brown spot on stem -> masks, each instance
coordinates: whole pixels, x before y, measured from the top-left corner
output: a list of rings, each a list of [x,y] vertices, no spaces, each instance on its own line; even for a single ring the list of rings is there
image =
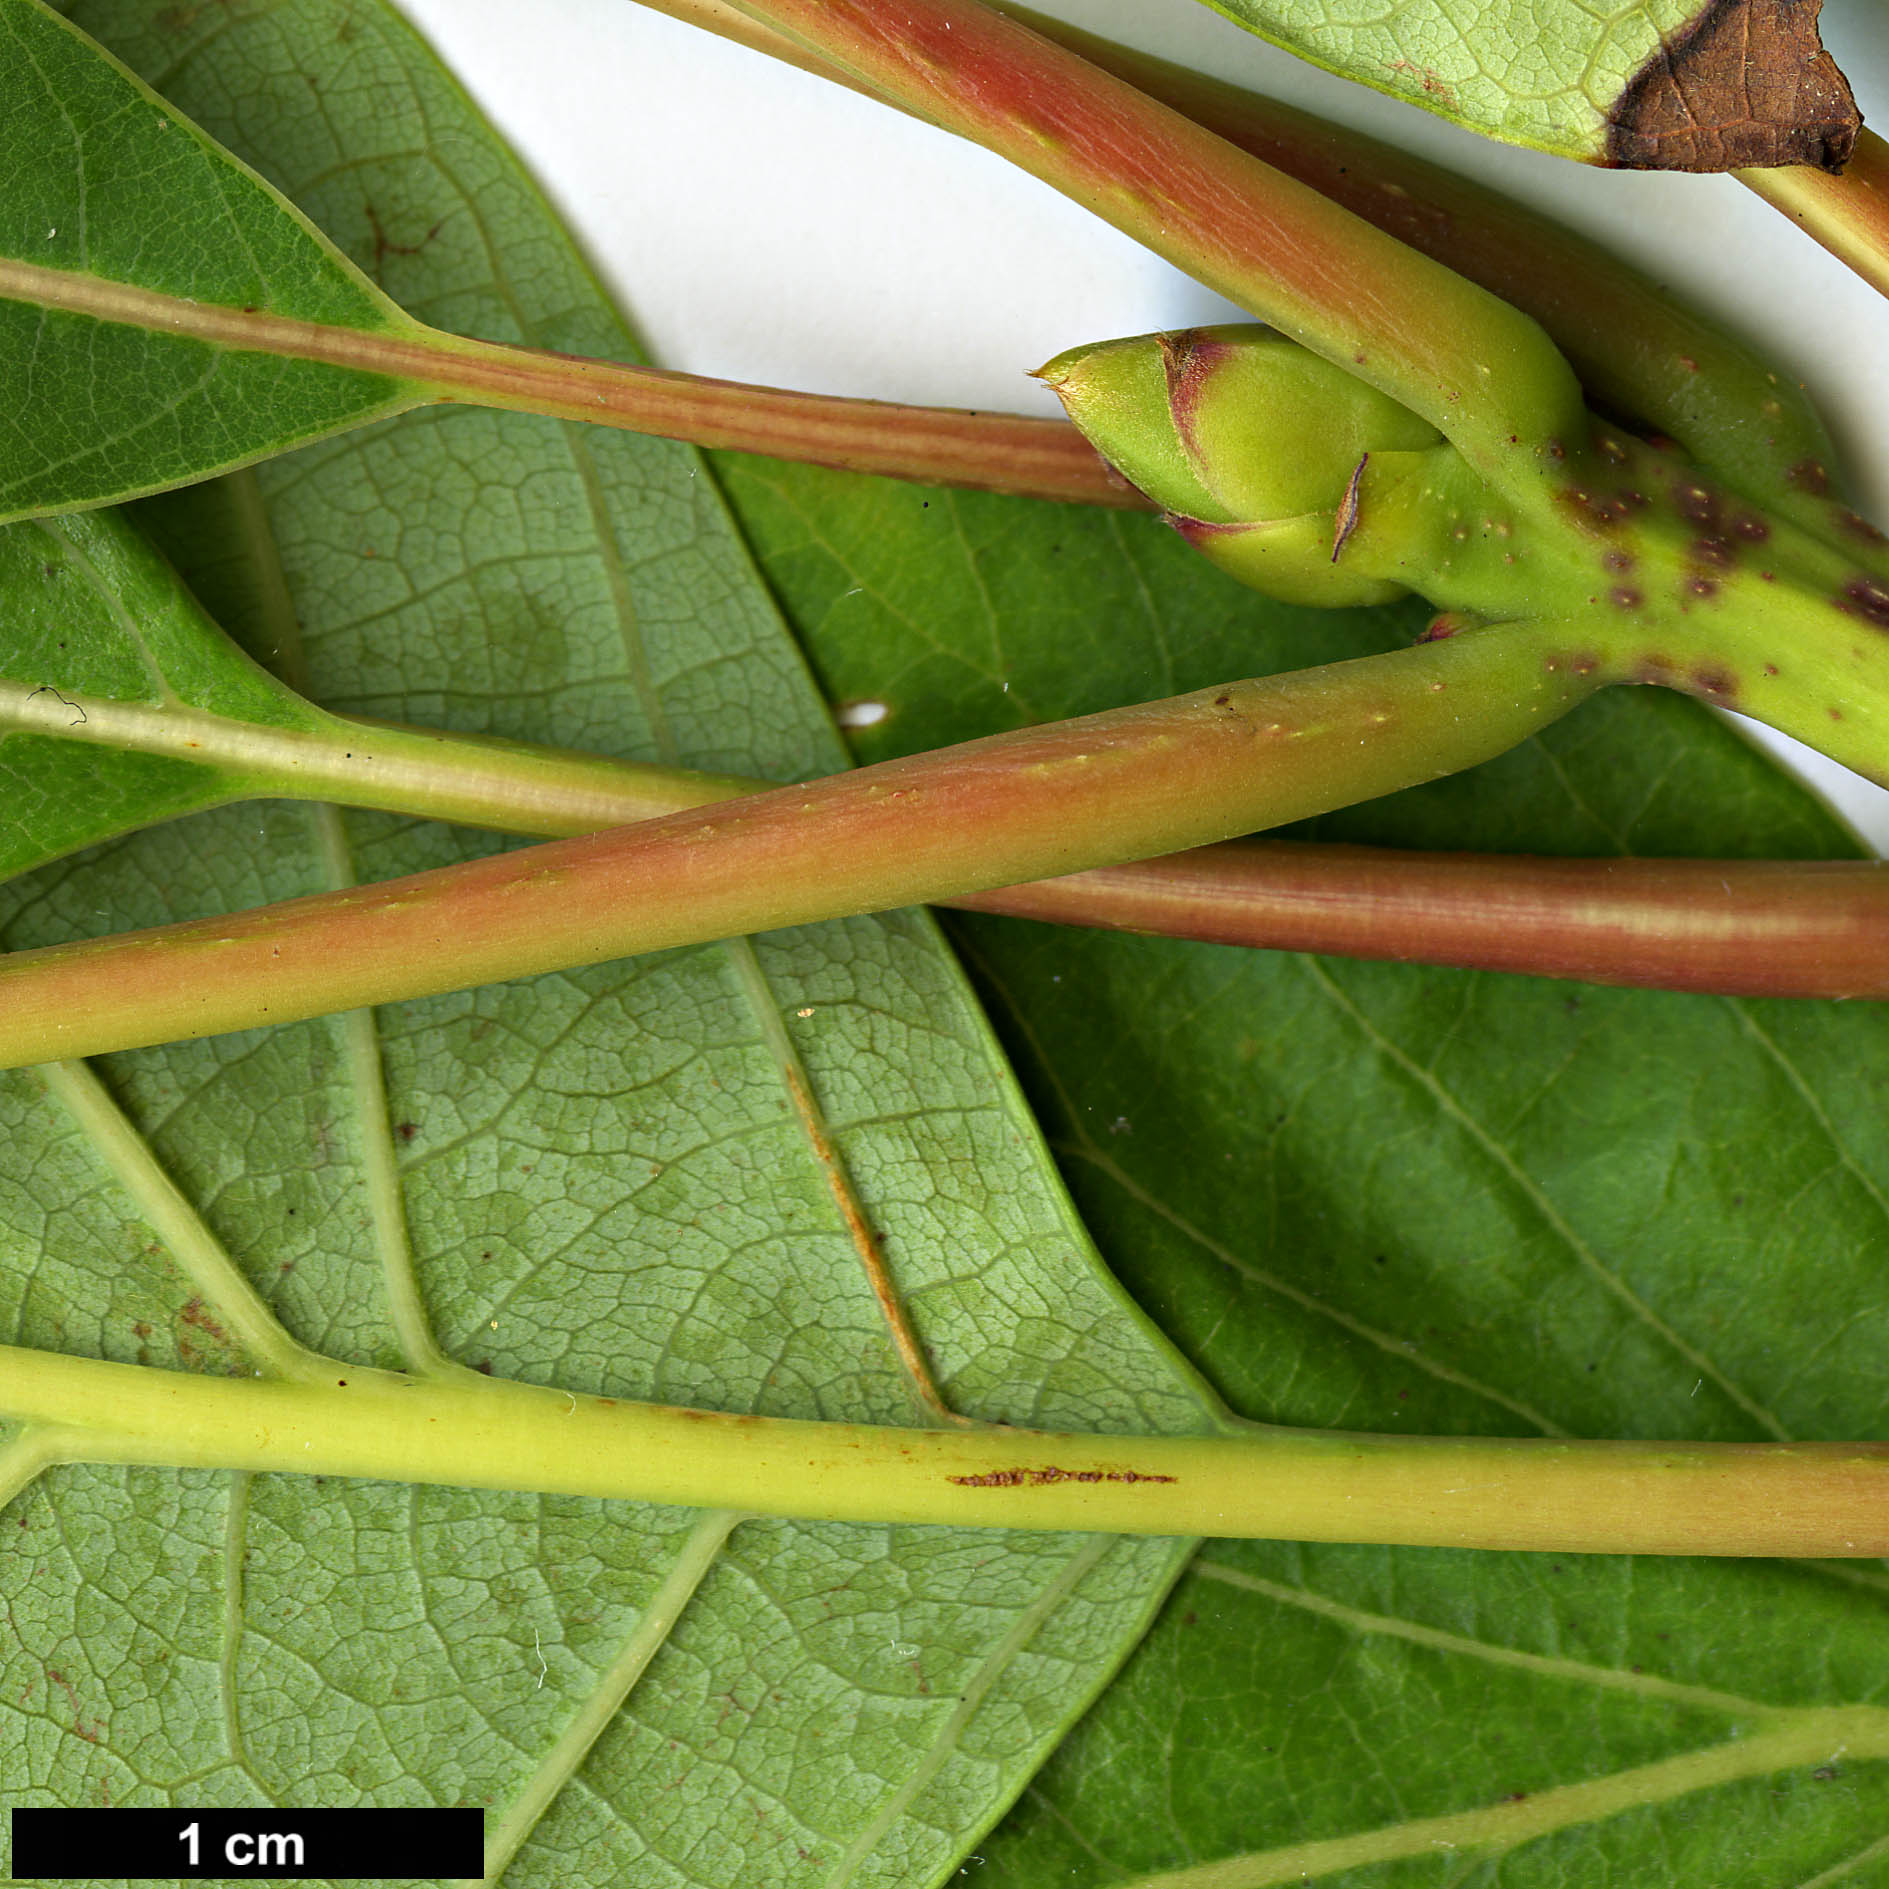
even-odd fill
[[[1633,555],[1623,550],[1615,549],[1607,552],[1602,561],[1605,567],[1613,571],[1623,573],[1630,571],[1634,568],[1635,560]]]
[[[1837,606],[1848,613],[1859,617],[1876,629],[1889,631],[1889,590],[1872,578],[1860,577],[1849,580],[1843,587]]]
[[[1638,608],[1643,602],[1642,594],[1638,590],[1631,587],[1621,586],[1610,591],[1610,601],[1619,609],[1630,611]]]
[[[1722,702],[1729,701],[1737,695],[1738,683],[1735,674],[1727,669],[1716,667],[1703,667],[1693,671],[1693,683],[1695,692],[1711,700]]]
[[[1790,467],[1786,476],[1791,485],[1813,496],[1822,496],[1827,494],[1829,486],[1829,473],[1823,463],[1815,459],[1805,459]]]
[[[1837,172],[1848,161],[1861,121],[1849,85],[1821,43],[1817,24],[1822,0],[1707,0],[1690,21],[1664,40],[1623,89],[1609,115],[1604,161],[1610,166],[1702,172],[1803,164]]]
[[[1146,1473],[1129,1470],[1094,1470],[1072,1471],[1053,1466],[1000,1469],[979,1474],[950,1476],[945,1479],[960,1486],[984,1488],[1033,1487],[1069,1482],[1086,1483],[1173,1483],[1178,1479],[1170,1475]]]
[[[1836,521],[1843,530],[1871,544],[1880,544],[1884,542],[1884,533],[1873,524],[1849,508],[1838,508],[1835,513]]]
[[[1606,532],[1619,524],[1644,502],[1639,495],[1620,492],[1595,492],[1579,486],[1563,489],[1560,497],[1579,517],[1578,521]]]
[[[1770,534],[1770,527],[1763,518],[1753,515],[1744,515],[1734,521],[1733,530],[1737,537],[1747,542],[1756,543],[1766,541]]]
[[[1690,554],[1698,561],[1721,569],[1729,567],[1735,560],[1736,552],[1732,541],[1722,536],[1702,536],[1693,540],[1689,546]]]
[[[1694,523],[1708,528],[1715,527],[1719,516],[1719,496],[1709,488],[1695,483],[1685,483],[1676,486],[1674,494],[1675,507],[1681,516]]]

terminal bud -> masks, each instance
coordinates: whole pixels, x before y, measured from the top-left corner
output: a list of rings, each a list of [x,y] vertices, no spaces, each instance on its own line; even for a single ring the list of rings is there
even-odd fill
[[[1441,442],[1435,429],[1387,396],[1275,331],[1259,326],[1224,326],[1129,338],[1071,350],[1039,370],[1074,422],[1102,455],[1161,508],[1196,548],[1239,580],[1285,601],[1337,605],[1386,602],[1406,593],[1400,584],[1346,569],[1340,557],[1357,515],[1360,469],[1367,455],[1422,451]]]

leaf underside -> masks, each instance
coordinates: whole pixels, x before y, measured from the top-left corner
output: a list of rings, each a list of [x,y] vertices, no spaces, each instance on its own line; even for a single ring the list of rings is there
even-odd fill
[[[1192,1360],[1247,1415],[1370,1429],[1740,1436],[1879,1432],[1880,1246],[1889,1182],[1880,1011],[1655,996],[1037,931],[990,920],[960,930],[1097,1236]],[[1069,1539],[715,1524],[594,1504],[256,1477],[53,1471],[17,1499],[0,1688],[12,1801],[514,1802],[531,1779],[555,1788],[508,1881],[912,1882],[946,1874],[1131,1641],[1173,1560]],[[1030,1129],[927,927],[905,918],[656,961],[109,1062],[103,1073],[132,1124],[297,1334],[346,1357],[401,1361],[382,1283],[412,1267],[448,1350],[504,1374],[735,1407],[904,1417],[912,1405],[781,1079],[781,1038],[804,1063],[956,1403],[1040,1422],[1187,1428],[1201,1406],[1102,1279],[1031,1157]],[[1111,1690],[970,1864],[986,1882],[1105,1884],[1213,1858],[1247,1858],[1229,1882],[1526,1883],[1661,1875],[1739,1888],[1885,1878],[1883,1766],[1798,1757],[1713,1782],[1685,1764],[1773,1722],[1881,1700],[1883,1575],[1837,1569],[1212,1544]],[[482,414],[414,418],[263,471],[274,542],[233,546],[215,501],[167,500],[156,522],[218,614],[332,706],[735,770],[817,771],[834,759],[802,677],[689,455]],[[1268,607],[1196,568],[1149,524],[728,462],[743,525],[836,696],[885,702],[868,755],[1395,643],[1412,621]],[[74,10],[233,142],[236,99],[290,127],[270,170],[399,293],[440,325],[620,354],[590,285],[467,107],[379,11],[331,4],[187,8],[112,3]],[[1323,823],[1324,836],[1557,851],[1845,854],[1846,841],[1803,796],[1686,705],[1645,693],[1604,703],[1480,775]],[[0,1329],[16,1340],[188,1369],[241,1369],[210,1303],[67,1114],[24,1075],[0,1085]],[[489,842],[379,818],[273,806],[215,813],[40,872],[4,893],[7,944],[38,942],[443,862]],[[1504,1853],[1501,1805],[1614,1778],[1609,1803]],[[626,1709],[581,1763],[556,1742],[647,1653]],[[297,610],[285,621],[256,570],[279,548]]]
[[[1081,1428],[1198,1429],[1208,1412],[1191,1376],[1100,1270],[961,976],[923,914],[900,914],[101,1062],[107,1101],[89,1116],[32,1071],[0,1079],[0,1327],[8,1341],[186,1370],[245,1370],[201,1250],[220,1241],[295,1336],[339,1357],[398,1368],[430,1334],[461,1365],[542,1383],[725,1409],[912,1422],[918,1412],[834,1193],[837,1169],[869,1218],[947,1400],[968,1414]],[[927,1882],[947,1875],[1121,1659],[1179,1566],[1179,1544],[751,1523],[574,1500],[198,1473],[65,1467],[41,1474],[12,1502],[0,1662],[0,1761],[11,1803],[480,1803],[516,1882]],[[260,469],[269,533],[233,542],[226,502],[182,494],[150,515],[195,586],[257,655],[332,707],[767,776],[828,772],[844,755],[698,458],[680,447],[466,410],[409,416]],[[252,159],[412,307],[444,325],[572,351],[623,355],[629,342],[535,191],[421,45],[385,8],[332,0],[206,9],[110,0],[71,13]],[[271,803],[206,813],[45,867],[0,893],[4,943],[17,947],[444,864],[498,842],[407,821]],[[182,1189],[188,1226],[160,1239],[159,1168]],[[396,1311],[416,1291],[427,1331]]]
[[[114,509],[83,516],[0,525],[0,591],[8,610],[0,643],[0,881],[126,829],[244,797],[254,787],[242,770],[202,767],[181,756],[140,752],[88,739],[98,699],[164,711],[191,708],[253,726],[305,730],[320,725],[320,716],[230,642],[122,512]]]
[[[1849,86],[1817,35],[1820,0],[1648,0],[1608,7],[1566,4],[1566,0],[1507,0],[1465,8],[1428,0],[1362,9],[1300,0],[1206,0],[1216,11],[1307,60],[1494,137],[1581,160],[1623,167],[1708,172],[1803,163],[1837,171],[1847,159],[1861,123]]]
[[[1889,1415],[1880,1366],[1889,1320],[1881,1257],[1889,1213],[1889,1014],[1880,1006],[1723,1000],[1224,949],[955,916],[950,920],[1093,1232],[1119,1274],[1235,1408],[1261,1420],[1393,1432],[1745,1438],[1882,1436]],[[1815,1566],[1210,1543],[1123,1674],[979,1852],[981,1883],[1092,1889],[1216,1859],[1249,1859],[1214,1888],[1313,1879],[1357,1888],[1648,1880],[1773,1889],[1861,1859],[1844,1883],[1889,1882],[1889,1766],[1845,1760],[1822,1712],[1889,1705],[1888,1579],[1874,1563]],[[1386,648],[1422,626],[1421,610],[1319,614],[1242,598],[1148,522],[898,488],[804,468],[725,459],[729,495],[832,694],[886,704],[856,744],[866,759],[1117,699]],[[1640,689],[1611,694],[1488,768],[1315,823],[1320,838],[1557,853],[1845,857],[1855,846],[1811,798],[1695,704]],[[1504,1852],[1505,1799],[1605,1785],[1606,1804],[1573,1799],[1560,1826]],[[1711,1779],[1717,1751],[1783,1714],[1792,1754]]]

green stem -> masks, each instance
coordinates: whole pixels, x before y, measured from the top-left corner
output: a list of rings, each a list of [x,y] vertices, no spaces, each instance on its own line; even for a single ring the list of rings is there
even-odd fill
[[[1069,501],[1145,509],[1145,501],[1101,462],[1075,431],[1059,421],[808,394],[707,379],[644,366],[573,357],[446,334],[410,320],[400,329],[372,332],[203,303],[73,272],[0,259],[0,298],[128,326],[192,336],[215,349],[273,355],[355,369],[405,384],[412,405],[457,402],[531,412],[670,438],[898,477]]]
[[[665,1407],[498,1380],[422,1379],[337,1363],[324,1383],[218,1378],[0,1346],[0,1414],[59,1426],[69,1459],[314,1474],[590,1496],[824,1520],[1597,1552],[1870,1556],[1889,1551],[1889,1444],[1713,1444],[1395,1437],[1278,1429],[1205,1436],[1074,1436],[990,1426],[916,1429],[760,1417]]]
[[[1531,480],[1551,442],[1577,439],[1585,429],[1579,389],[1567,364],[1533,320],[1298,183],[1020,24],[962,0],[909,0],[892,10],[861,0],[744,0],[742,9],[891,100],[998,153],[1098,214],[1196,278],[1423,415],[1454,441],[1483,474],[1509,487]]]
[[[1159,854],[1302,818],[1465,768],[1504,751],[1585,699],[1602,679],[1581,669],[1577,630],[1545,624],[1508,627],[1293,675],[1236,682],[1178,698],[993,737],[638,825],[243,914],[15,955],[0,963],[0,1068],[233,1030],[848,914],[939,899]]]
[[[1233,843],[934,902],[961,909],[1250,947],[1426,962],[1661,989],[1812,998],[1889,997],[1889,870],[1874,862],[1545,859],[1274,842]],[[68,696],[64,708],[47,696],[29,706],[47,733],[141,751],[171,754],[228,770],[250,793],[366,806],[545,839],[582,835],[766,790],[775,783],[338,717],[320,732],[289,731],[196,712]],[[0,724],[13,715],[18,686],[0,683]]]
[[[1889,585],[1861,559],[1878,541],[1859,536],[1846,546],[1742,508],[1671,457],[1622,447],[1617,467],[1592,454],[1575,481],[1555,496],[1563,524],[1561,544],[1543,549],[1566,564],[1563,578],[1536,579],[1550,596],[1588,587],[1590,653],[1612,680],[1658,684],[1740,711],[1804,742],[1869,779],[1889,786]],[[1647,510],[1624,521],[1608,509],[1638,500]]]
[[[1611,682],[1658,684],[1752,715],[1877,782],[1889,786],[1889,583],[1863,561],[1881,539],[1859,519],[1847,543],[1766,515],[1723,490],[1677,453],[1598,428],[1554,479],[1508,510],[1446,447],[1419,454],[1372,454],[1360,467],[1358,517],[1344,549],[1355,575],[1399,582],[1428,596],[1447,615],[1431,633],[1447,633],[1451,617],[1523,626],[1545,609],[1559,610],[1564,631],[1581,646],[1574,659]]]
[[[1451,965],[1597,983],[1733,995],[1877,999],[1889,997],[1889,866],[1875,861],[1825,862],[1534,858],[1499,855],[1404,853],[1390,849],[1281,842],[1238,842],[955,901],[972,909],[1035,919],[1252,947]]]
[[[337,803],[545,837],[577,834],[756,791],[763,784],[737,777],[641,764],[482,737],[331,716],[310,708],[319,725],[298,729],[247,721],[174,703],[153,705],[0,680],[0,726],[118,750],[160,755],[216,768],[230,779],[230,797],[275,797]]]
[[[1845,501],[1832,441],[1800,384],[1602,247],[1475,182],[1358,133],[1017,6],[1005,5],[1006,14],[1499,297],[1539,322],[1600,405],[1671,437],[1727,488],[1845,552],[1859,566],[1889,581],[1889,552]],[[1866,130],[1844,179],[1809,170],[1743,173],[1743,181],[1780,203],[1859,269],[1880,269],[1889,247],[1889,147]],[[922,118],[920,104],[876,90],[857,75],[718,0],[644,0],[644,4]]]
[[[943,409],[789,391],[545,353],[428,331],[429,379],[438,398],[527,412],[855,471],[1051,500],[1146,510],[1146,500],[1099,458],[1075,430],[1058,420],[967,410]]]
[[[1477,182],[1355,131],[1010,3],[1004,13],[1531,315],[1569,359],[1590,394],[1608,408],[1668,434],[1735,490],[1808,524],[1825,525],[1836,492],[1833,445],[1812,403],[1797,382],[1768,366],[1743,344],[1605,248]],[[862,84],[851,74],[719,0],[644,0],[662,11],[876,100],[913,109]],[[1794,183],[1798,172],[1746,174],[1754,189],[1772,177]],[[1835,181],[1812,172],[1811,183]]]
[[[1808,167],[1737,172],[1738,180],[1786,215],[1881,294],[1889,296],[1889,142],[1867,128],[1860,130],[1849,164],[1839,176]]]
[[[1676,439],[1694,459],[1740,495],[1824,533],[1840,527],[1834,445],[1802,386],[1669,291],[1598,244],[1483,185],[1352,130],[1010,5],[1005,10],[1261,160],[1285,172],[1533,317],[1565,354],[1591,397],[1605,408]],[[1754,178],[1798,178],[1795,171],[1748,174]],[[1814,170],[1803,174],[1826,186],[1839,182]]]

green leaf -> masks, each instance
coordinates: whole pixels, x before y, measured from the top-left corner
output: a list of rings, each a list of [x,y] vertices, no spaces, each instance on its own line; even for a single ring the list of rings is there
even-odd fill
[[[8,184],[0,192],[0,408],[8,417],[0,455],[0,519],[87,505],[188,480],[393,411],[422,396],[399,379],[350,367],[301,361],[172,330],[186,307],[342,328],[368,335],[407,335],[412,325],[291,206],[38,0],[4,0],[0,5],[0,84],[8,103],[0,154]]]
[[[140,507],[145,524],[169,539],[228,618],[249,628],[253,659],[211,617],[122,509],[0,526],[0,780],[0,880],[84,847],[193,810],[249,798],[323,799],[522,834],[561,837],[754,790],[754,781],[425,729],[368,724],[316,708],[261,666],[273,660],[306,681],[301,639],[272,626],[291,614],[258,482],[246,471]]]
[[[1889,1019],[1879,1007],[1688,998],[1390,965],[1348,963],[953,918],[1088,1223],[1119,1272],[1236,1410],[1263,1421],[1399,1432],[1749,1438],[1881,1435],[1882,1241],[1889,1200]],[[1654,1854],[1663,1879],[1752,1889],[1880,1864],[1889,1767],[1840,1755],[1863,1723],[1880,1730],[1889,1672],[1878,1652],[1889,1586],[1868,1564],[1820,1567],[1210,1543],[1127,1669],[980,1853],[980,1882],[1082,1889],[1228,1861],[1185,1889],[1318,1879],[1357,1885],[1639,1879]],[[800,468],[728,460],[723,473],[751,539],[834,691],[887,705],[859,743],[876,755],[1221,674],[1360,653],[1416,626],[1408,611],[1318,617],[1240,595],[1147,521],[908,491]],[[1323,838],[1588,853],[1853,856],[1836,823],[1735,736],[1688,704],[1646,689],[1602,698],[1519,751],[1469,775],[1317,823]]]
[[[1304,59],[1493,137],[1590,162],[1639,168],[1709,171],[1803,163],[1840,170],[1861,123],[1845,78],[1820,45],[1816,7],[1755,6],[1751,0],[1663,0],[1610,12],[1548,0],[1508,0],[1461,10],[1438,0],[1400,0],[1390,8],[1354,9],[1314,0],[1206,0],[1217,12]]]
[[[578,354],[467,337],[517,332],[516,321],[486,319],[478,297],[438,296],[425,261],[414,279],[441,306],[448,333],[413,320],[277,191],[41,0],[0,0],[0,91],[9,101],[0,141],[0,393],[9,421],[0,439],[0,523],[166,490],[413,406],[452,400],[727,446],[806,451],[824,462],[914,477],[961,477],[1120,503],[1123,488],[1062,427],[748,387]],[[345,218],[366,217],[369,239],[356,253],[374,272],[430,250],[442,226],[402,224],[377,193],[346,190]],[[314,91],[287,107],[292,132],[347,167]],[[186,6],[177,25],[186,34],[200,17]],[[205,98],[205,112],[224,111],[233,101]],[[255,130],[231,116],[233,141]]]
[[[210,768],[188,758],[208,717],[243,729],[316,732],[329,721],[241,653],[209,619],[163,560],[121,515],[102,513],[0,526],[0,807],[0,880],[125,830],[269,789],[262,771],[234,763]],[[165,731],[173,753],[123,746],[127,723]]]
[[[949,1402],[981,1416],[1092,1428],[1199,1429],[1209,1411],[1196,1382],[1097,1265],[963,981],[924,915],[901,913],[258,1034],[9,1077],[0,1086],[0,1327],[11,1342],[184,1370],[301,1369],[262,1307],[305,1343],[360,1364],[470,1371],[721,1409],[917,1420],[923,1389],[899,1360],[836,1191],[854,1195]],[[936,1882],[1001,1810],[1134,1640],[1179,1564],[1178,1544],[750,1522],[575,1500],[98,1466],[35,1471],[43,1437],[0,1439],[0,1488],[15,1487],[0,1655],[0,1757],[11,1802],[481,1803],[512,1882]],[[170,500],[165,535],[252,649],[274,650],[336,708],[764,774],[822,772],[843,756],[700,462],[683,449],[500,414],[436,411],[323,445],[259,472],[272,535],[238,543]],[[234,141],[236,111],[269,137],[247,149],[361,255],[373,254],[374,222],[439,229],[425,253],[385,257],[415,307],[562,349],[622,350],[626,338],[530,184],[413,36],[383,8],[324,0],[198,15],[150,0],[99,0],[74,12]],[[269,804],[209,813],[43,868],[0,893],[9,946],[260,900],[465,857],[493,841],[384,816]]]

